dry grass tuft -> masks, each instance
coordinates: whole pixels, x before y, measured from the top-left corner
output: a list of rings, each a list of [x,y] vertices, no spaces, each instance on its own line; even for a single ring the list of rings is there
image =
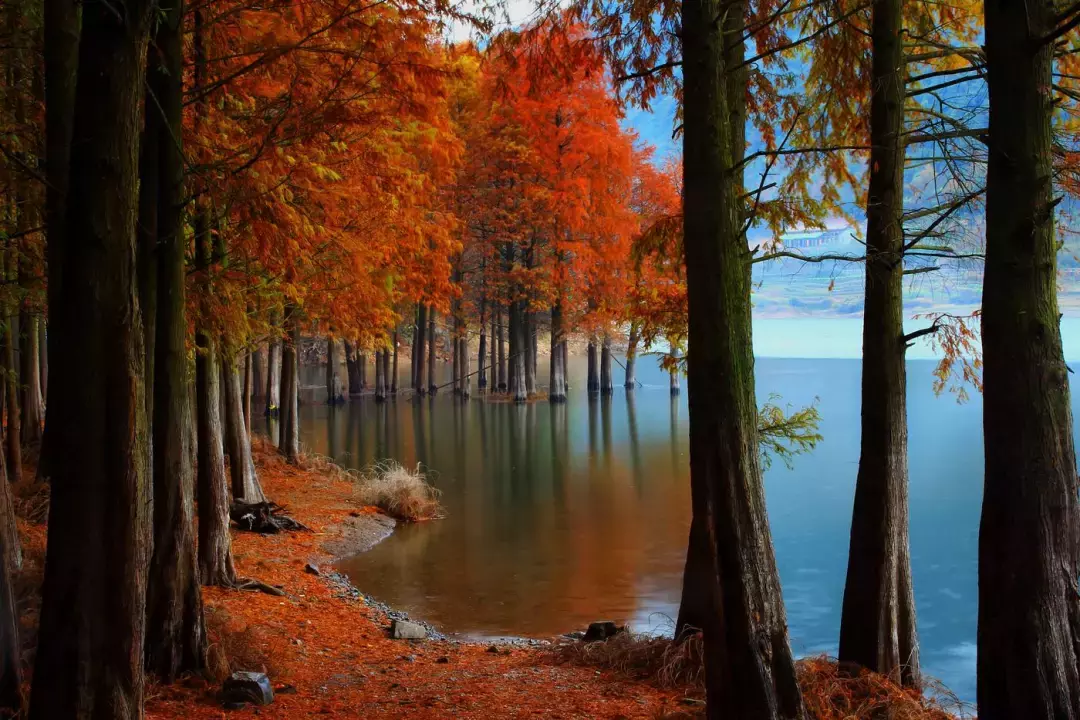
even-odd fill
[[[27,479],[12,485],[12,496],[14,511],[17,517],[38,525],[43,524],[47,521],[50,497],[50,487],[48,483],[32,479]]]
[[[666,689],[682,688],[688,691],[704,692],[703,642],[700,635],[691,636],[682,643],[675,643],[671,638],[626,632],[622,632],[605,641],[585,642],[575,640],[556,643],[551,649],[556,662],[606,669],[636,680],[646,680]]]
[[[268,644],[265,637],[266,630],[254,624],[249,624],[220,608],[207,608],[205,618],[209,643],[206,676],[207,680],[216,684],[223,682],[233,671],[245,671],[262,672],[274,679],[279,679],[284,672],[267,648]]]
[[[852,678],[842,672],[835,660],[821,656],[798,660],[797,671],[809,719],[818,720],[948,720],[973,717],[969,708],[938,683],[928,685],[929,696],[916,690],[902,688],[884,676],[864,670]],[[650,682],[661,688],[684,690],[691,705],[704,696],[704,662],[702,637],[699,633],[678,644],[670,638],[624,632],[604,641],[590,642],[566,641],[555,644],[549,651],[556,662],[607,670],[631,679]],[[664,718],[704,717],[704,707],[688,707]]]
[[[373,464],[354,477],[359,499],[366,504],[377,507],[396,519],[407,522],[415,522],[442,518],[445,514],[439,499],[441,493],[429,483],[426,473],[419,464],[411,471],[395,461],[385,460]]]

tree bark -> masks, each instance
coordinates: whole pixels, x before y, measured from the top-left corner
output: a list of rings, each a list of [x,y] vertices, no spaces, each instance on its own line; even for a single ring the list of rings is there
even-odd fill
[[[867,207],[865,297],[863,344],[861,451],[854,499],[847,576],[845,584],[838,659],[875,671],[909,687],[919,686],[918,646],[908,538],[906,377],[903,320],[903,115],[905,75],[900,0],[875,0],[871,24],[872,64],[870,128],[870,173]]]
[[[459,339],[461,363],[460,370],[460,392],[463,398],[468,399],[471,395],[470,360],[469,355],[467,334]]]
[[[18,553],[18,534],[14,533],[15,547],[11,546],[15,516],[11,515],[10,532],[5,518],[0,518],[0,523],[6,524],[0,533],[0,716],[21,715],[25,708],[25,699],[22,689],[22,662],[19,632],[19,617],[12,584],[12,576],[19,566],[11,564],[11,558]],[[10,512],[10,488],[6,478],[0,477],[0,502],[7,500],[7,508],[1,508],[5,513]]]
[[[535,313],[527,309],[523,311],[525,340],[524,346],[525,356],[525,381],[526,395],[531,396],[537,392],[536,379],[536,350],[535,346],[537,338],[536,328]]]
[[[427,380],[428,392],[434,396],[438,389],[435,381],[436,339],[436,328],[437,312],[434,307],[429,307],[428,316]]]
[[[634,390],[636,387],[636,365],[638,346],[640,340],[638,327],[636,323],[632,323],[629,331],[625,370],[624,384],[624,388],[628,390]]]
[[[149,0],[129,0],[120,19],[111,4],[82,2],[82,33],[70,166],[70,197],[64,215],[63,277],[49,277],[59,300],[53,309],[54,363],[63,385],[79,391],[55,393],[50,411],[54,447],[64,449],[52,458],[48,545],[30,715],[35,720],[141,718],[144,691],[143,656],[147,567],[150,555],[150,511],[152,504],[143,385],[144,355],[135,263],[139,113],[152,4]]]
[[[613,395],[613,382],[612,357],[610,339],[609,335],[605,333],[602,342],[600,360],[600,393],[603,395]]]
[[[42,438],[44,409],[41,390],[39,356],[38,316],[29,311],[23,312],[25,322],[20,323],[25,334],[21,357],[24,398],[21,435],[24,443],[38,443]]]
[[[288,307],[285,313],[285,322],[286,338],[283,345],[283,353],[281,391],[282,409],[279,424],[279,450],[290,464],[297,464],[299,457],[299,434],[298,417],[299,397],[298,366],[299,328],[294,315],[295,309]]]
[[[669,372],[669,386],[671,396],[676,396],[681,393],[680,372],[677,365],[674,365]],[[673,348],[672,353],[674,358],[678,359],[680,354],[677,348]]]
[[[381,351],[377,350],[375,354],[375,401],[382,402],[386,400],[386,369],[384,359],[386,351]]]
[[[562,352],[562,344],[564,340],[564,333],[561,301],[557,301],[552,307],[551,314],[551,353],[549,371],[549,402],[561,403],[566,401],[566,369]]]
[[[985,480],[979,542],[978,711],[981,720],[1012,718],[1080,719],[1080,600],[1076,592],[1080,547],[1080,513],[1068,374],[1063,357],[1057,299],[1051,126],[1055,107],[1051,88],[1054,45],[1038,42],[1056,26],[1056,5],[1048,0],[1019,3],[991,0],[985,4],[985,39],[990,135],[987,175],[986,254],[982,312]]]
[[[59,313],[61,297],[66,198],[69,182],[69,164],[75,96],[75,86],[79,52],[80,16],[78,0],[45,0],[43,10],[44,39],[46,166],[46,257],[49,280],[47,290],[49,327],[52,331],[57,327],[52,318]],[[47,417],[39,458],[38,475],[42,478],[51,477],[52,453],[48,451],[49,422]],[[49,332],[49,353],[55,357],[55,333]],[[66,378],[57,378],[52,391],[59,394],[59,388]],[[46,385],[46,408],[51,405]]]
[[[264,353],[261,345],[257,345],[252,352],[252,399],[260,397],[260,393],[265,392],[266,382],[266,374],[264,360]],[[250,418],[249,420],[249,432],[250,430]]]
[[[417,393],[422,394],[426,393],[424,369],[425,365],[425,357],[427,322],[427,306],[422,303],[418,305],[417,322],[414,333],[413,364],[413,388]]]
[[[242,421],[240,370],[236,363],[223,356],[224,399],[225,411],[224,433],[225,447],[228,451],[232,499],[251,504],[265,502],[266,498],[262,489],[252,458],[249,431]]]
[[[197,465],[199,533],[198,551],[199,569],[202,583],[209,586],[233,587],[236,578],[231,549],[229,502],[225,476],[222,420],[220,414],[220,374],[216,342],[206,333],[200,331],[197,335],[196,373],[198,416],[198,460]]]
[[[144,123],[140,141],[139,174],[139,197],[137,227],[137,267],[140,305],[142,310],[145,354],[144,388],[147,405],[146,410],[148,419],[153,419],[155,354],[157,311],[158,257],[160,184],[160,153],[159,142],[163,120],[162,115],[152,103],[148,106],[144,99]],[[162,73],[160,53],[152,44],[147,51],[147,82],[152,83],[155,75]],[[147,112],[145,107],[150,107],[156,111]]]
[[[338,361],[336,347],[336,341],[332,338],[328,336],[327,341],[326,393],[327,391],[327,404],[333,405],[344,402],[344,398],[339,375]]]
[[[590,336],[587,348],[587,392],[591,395],[599,393],[600,387],[597,347],[594,336]]]
[[[360,385],[357,357],[358,353],[355,353],[351,344],[348,340],[343,340],[349,388],[349,395],[359,395],[362,389]]]
[[[265,414],[269,417],[277,416],[280,411],[281,358],[282,342],[278,340],[271,340],[268,344],[268,353],[265,401]]]
[[[497,391],[504,392],[508,389],[507,381],[506,350],[504,342],[504,328],[502,319],[503,315],[499,305],[496,315],[496,332],[497,356],[497,376],[498,380],[497,387]]]
[[[745,74],[737,71],[743,60],[744,3],[723,4],[718,0],[685,0],[682,6],[684,103],[684,244],[688,297],[690,452],[692,494],[700,499],[692,510],[708,531],[711,596],[715,609],[704,628],[707,710],[709,718],[802,719],[805,714],[788,639],[785,613],[767,517],[759,459],[751,325],[750,274],[740,208],[742,189],[736,171],[742,149],[735,150],[746,92]]]
[[[146,116],[157,115],[162,121],[147,125],[147,132],[160,133],[152,145],[158,152],[156,265],[157,315],[155,326],[155,371],[152,432],[153,482],[153,551],[147,586],[145,655],[147,669],[170,683],[181,673],[205,668],[207,641],[195,545],[192,454],[186,338],[187,330],[185,291],[186,280],[184,222],[184,162],[180,144],[183,107],[182,0],[161,0],[154,43],[159,65],[147,78],[151,93],[146,102]]]
[[[390,393],[395,396],[397,392],[398,373],[399,371],[399,336],[396,327],[392,337],[393,351],[393,357],[390,381]]]
[[[243,354],[243,415],[245,428],[245,432],[250,433],[251,423],[251,407],[253,380],[253,354],[250,350]]]
[[[481,296],[479,322],[480,330],[478,354],[478,375],[477,386],[479,391],[483,391],[487,389],[488,381],[488,375],[487,368],[485,364],[487,359],[487,327],[486,304],[486,297]]]
[[[6,442],[7,471],[10,482],[17,483],[22,479],[21,426],[21,418],[18,387],[19,377],[15,343],[16,335],[14,328],[18,314],[10,314],[7,319],[3,332],[5,381],[6,389],[5,395],[7,418],[5,438]]]
[[[0,540],[3,544],[0,548],[0,562],[12,573],[19,571],[22,567],[22,556],[21,543],[16,521],[13,496],[11,485],[7,480],[5,467],[2,461],[3,447],[0,443]]]
[[[509,317],[510,321],[509,333],[510,337],[508,362],[509,380],[509,392],[516,403],[526,402],[527,398],[527,392],[525,378],[526,355],[527,349],[526,341],[523,302],[518,299],[510,303]]]
[[[39,333],[38,348],[39,356],[38,360],[42,395],[43,399],[48,397],[47,393],[48,387],[48,335],[45,321],[41,319],[38,324],[38,335]],[[42,439],[45,436],[43,431]]]

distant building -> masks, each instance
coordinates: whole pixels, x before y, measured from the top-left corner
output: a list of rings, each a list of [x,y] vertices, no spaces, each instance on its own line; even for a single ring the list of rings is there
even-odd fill
[[[802,250],[844,247],[853,244],[851,228],[842,228],[833,230],[817,231],[819,230],[793,232],[783,234],[780,239],[784,249],[798,249]]]

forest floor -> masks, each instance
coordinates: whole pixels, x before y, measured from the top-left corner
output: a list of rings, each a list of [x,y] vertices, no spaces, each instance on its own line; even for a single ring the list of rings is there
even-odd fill
[[[233,552],[238,574],[278,587],[285,596],[217,588],[203,588],[210,648],[208,670],[166,686],[150,681],[147,688],[146,717],[152,720],[225,718],[393,717],[466,718],[686,718],[702,716],[700,671],[695,682],[675,684],[635,679],[642,672],[628,674],[627,655],[574,660],[574,654],[519,644],[484,645],[441,639],[403,641],[388,638],[389,619],[382,608],[368,604],[331,569],[332,559],[365,550],[388,534],[394,523],[359,501],[351,478],[321,458],[306,459],[298,467],[287,465],[268,444],[256,443],[255,459],[266,494],[312,531],[263,535],[233,530]],[[946,720],[952,716],[877,677],[852,681],[838,678],[835,663],[816,658],[801,663],[800,676],[814,720],[879,717],[883,708],[889,717],[913,720]],[[34,646],[46,533],[41,495],[24,489],[16,503],[25,556],[24,569],[16,580],[24,644],[28,659]],[[233,670],[266,671],[276,691],[272,705],[226,711],[216,697],[222,680]]]

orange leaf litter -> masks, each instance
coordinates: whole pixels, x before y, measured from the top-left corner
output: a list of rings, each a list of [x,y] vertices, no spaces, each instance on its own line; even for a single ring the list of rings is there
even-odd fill
[[[147,718],[217,718],[392,717],[519,718],[653,718],[680,707],[680,693],[619,679],[589,668],[554,666],[535,650],[513,647],[504,654],[487,653],[486,647],[430,640],[414,644],[387,639],[385,617],[359,600],[340,596],[325,579],[304,572],[305,563],[329,559],[320,546],[333,535],[333,527],[351,513],[377,511],[353,505],[350,483],[315,471],[287,466],[265,451],[256,456],[265,493],[315,532],[269,535],[233,532],[233,548],[238,574],[282,587],[288,597],[276,597],[262,593],[203,588],[211,642],[230,646],[222,632],[242,635],[241,642],[258,644],[275,688],[291,684],[296,693],[277,693],[272,705],[226,712],[214,698],[218,687],[194,677],[169,686],[150,684],[147,694]]]

